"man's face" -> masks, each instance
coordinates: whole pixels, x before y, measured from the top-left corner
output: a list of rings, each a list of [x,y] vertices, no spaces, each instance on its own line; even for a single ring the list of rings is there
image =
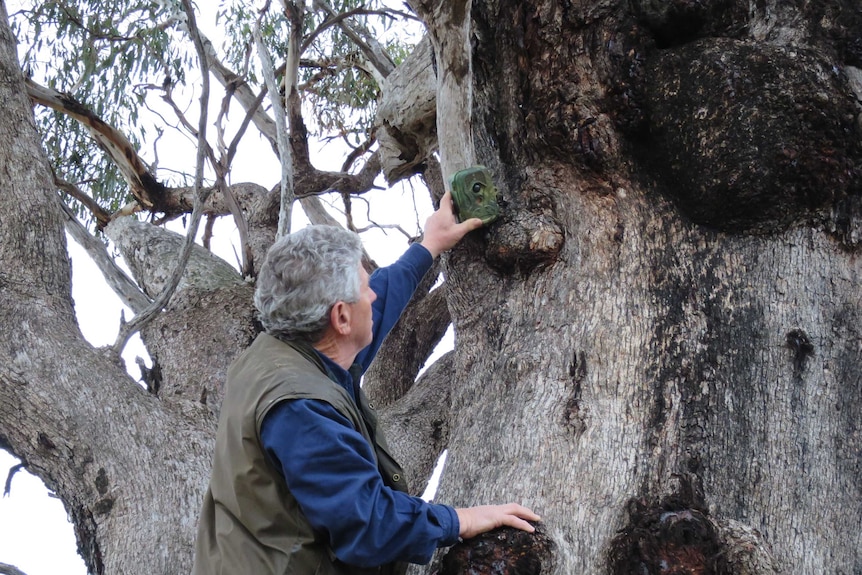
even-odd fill
[[[376,299],[376,294],[369,286],[369,276],[360,263],[359,267],[360,281],[360,294],[359,299],[356,303],[349,304],[351,308],[351,334],[354,338],[358,351],[371,344],[373,331],[372,310],[372,304]]]

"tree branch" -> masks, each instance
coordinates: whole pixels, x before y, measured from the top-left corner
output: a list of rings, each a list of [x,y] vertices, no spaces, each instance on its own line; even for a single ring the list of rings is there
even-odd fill
[[[68,194],[73,198],[83,204],[91,213],[95,219],[98,227],[103,228],[107,225],[111,218],[111,214],[102,208],[96,201],[77,186],[58,177],[55,172],[53,176],[55,186]]]
[[[446,292],[445,285],[428,293],[430,288],[436,281],[439,273],[439,264],[435,263],[434,267],[426,274],[401,318],[385,340],[375,360],[365,375],[364,389],[372,401],[382,407],[390,405],[406,394],[413,385],[417,374],[444,335],[451,321],[446,301]]]
[[[444,178],[447,182],[452,174],[475,163],[472,129],[472,53],[470,41],[472,0],[445,1],[441,0],[414,0],[413,5],[428,27],[436,56],[437,68],[437,126],[438,146]]]
[[[288,127],[282,99],[277,86],[274,69],[271,58],[261,36],[260,27],[261,19],[268,9],[268,5],[261,11],[253,31],[254,40],[275,117],[276,137],[281,167],[280,208],[276,238],[289,234],[294,196],[294,168],[293,155],[288,140]],[[302,8],[294,3],[291,3],[292,8],[287,10],[289,14],[290,38],[288,45],[288,52],[286,70],[284,77],[285,93],[290,94],[296,91],[301,34]]]
[[[216,173],[216,186],[231,212],[240,237],[240,248],[241,252],[240,263],[243,276],[248,277],[254,275],[254,255],[249,240],[249,226],[246,218],[231,187],[226,184],[230,168],[238,143],[245,132],[252,118],[250,112],[246,114],[229,147],[224,148],[223,128],[222,119],[226,116],[232,96],[230,88],[228,88],[222,101],[222,105],[217,122],[219,133],[220,150],[221,158],[213,164]],[[208,226],[211,230],[212,217],[208,221]]]
[[[160,211],[161,199],[165,192],[165,187],[154,178],[130,141],[122,134],[69,95],[37,84],[28,78],[25,82],[27,93],[32,101],[68,115],[83,124],[96,142],[108,155],[117,166],[130,187],[131,194],[147,209]]]
[[[418,494],[424,490],[439,457],[448,444],[450,425],[450,393],[455,382],[453,353],[449,352],[432,365],[412,387],[408,393],[393,405],[380,411],[380,422],[386,433],[393,456],[404,466],[412,492]]]
[[[277,150],[275,122],[260,108],[261,101],[266,92],[265,87],[260,95],[256,95],[242,77],[227,68],[218,58],[214,46],[203,34],[199,34],[207,59],[210,71],[217,80],[225,87],[231,86],[233,93],[243,108],[248,112],[253,113],[253,122],[263,136],[267,138],[274,150]]]
[[[131,280],[108,254],[105,245],[95,237],[90,234],[67,205],[58,198],[60,205],[67,217],[65,228],[67,232],[87,253],[98,267],[108,284],[124,303],[136,313],[140,312],[145,309],[151,302],[132,279]]]
[[[15,566],[3,563],[0,563],[0,575],[26,575],[24,572],[15,567]]]

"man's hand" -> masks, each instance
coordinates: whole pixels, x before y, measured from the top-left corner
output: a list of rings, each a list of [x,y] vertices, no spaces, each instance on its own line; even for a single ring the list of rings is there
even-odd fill
[[[454,213],[451,194],[448,190],[441,199],[439,208],[426,220],[423,239],[420,243],[429,251],[434,258],[456,245],[466,234],[483,226],[482,221],[477,218],[473,218],[459,224]]]
[[[526,521],[539,521],[540,517],[529,509],[518,504],[513,503],[505,505],[482,506],[467,508],[457,508],[456,512],[460,522],[459,537],[467,539],[499,527],[508,526],[523,530],[531,533],[535,531],[534,527]]]

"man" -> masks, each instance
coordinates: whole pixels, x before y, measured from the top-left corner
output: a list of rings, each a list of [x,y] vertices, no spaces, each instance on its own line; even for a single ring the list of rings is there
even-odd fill
[[[404,571],[401,562],[428,563],[435,549],[504,525],[534,531],[528,521],[540,520],[532,511],[516,504],[458,509],[429,503],[408,494],[401,468],[388,453],[373,412],[359,386],[359,380],[410,299],[419,281],[437,256],[483,224],[478,218],[457,224],[448,192],[426,224],[423,241],[410,247],[396,263],[369,276],[361,265],[362,247],[357,234],[332,226],[311,226],[283,238],[271,247],[258,277],[255,300],[265,332],[230,367],[219,423],[212,475],[200,518],[194,574],[293,574],[297,575],[392,574]]]

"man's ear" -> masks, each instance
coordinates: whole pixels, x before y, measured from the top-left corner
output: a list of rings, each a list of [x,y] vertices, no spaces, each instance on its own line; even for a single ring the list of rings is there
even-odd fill
[[[330,324],[338,335],[349,335],[350,331],[351,309],[349,305],[342,301],[340,301],[332,306],[330,313]]]

